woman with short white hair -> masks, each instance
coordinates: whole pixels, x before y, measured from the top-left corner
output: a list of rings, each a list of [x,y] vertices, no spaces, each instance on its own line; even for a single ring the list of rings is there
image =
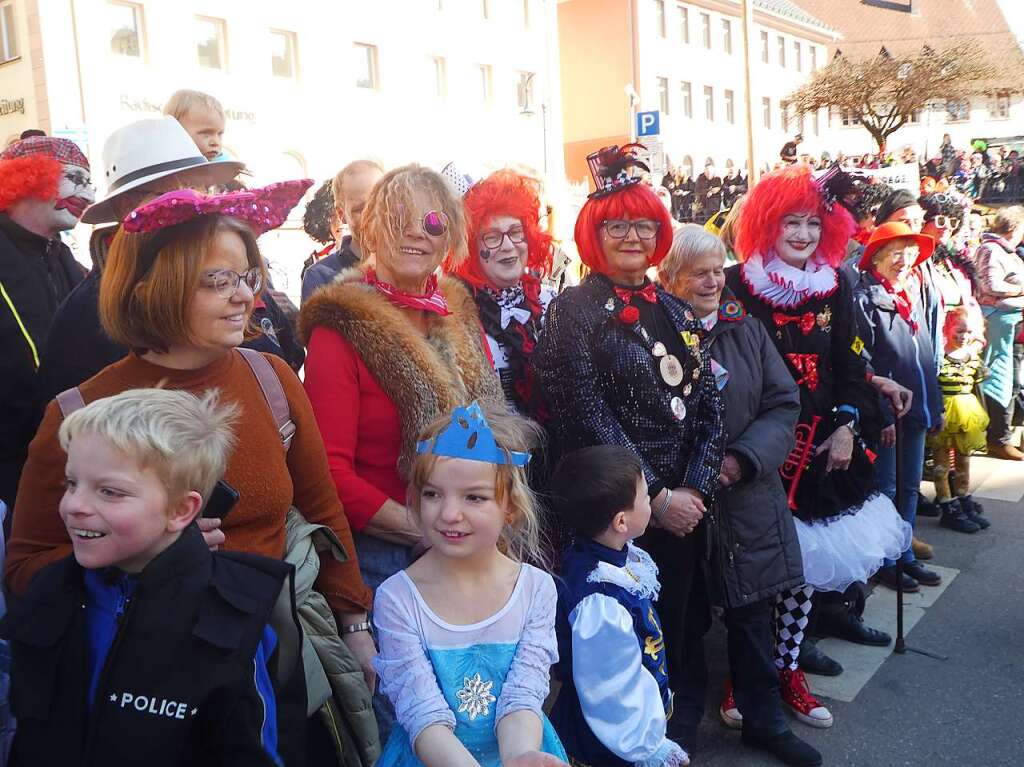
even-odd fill
[[[701,227],[687,224],[675,233],[669,253],[659,266],[659,280],[667,290],[691,304],[707,330],[713,373],[724,404],[725,453],[719,478],[718,502],[709,510],[712,597],[725,608],[730,665],[735,686],[729,685],[719,714],[727,726],[744,729],[744,742],[775,754],[788,764],[820,764],[820,754],[790,731],[780,703],[779,677],[775,662],[772,611],[777,595],[804,584],[800,547],[779,470],[792,448],[800,405],[797,387],[762,323],[748,317],[743,307],[725,287],[725,244]],[[822,707],[817,721],[831,723],[831,715]]]

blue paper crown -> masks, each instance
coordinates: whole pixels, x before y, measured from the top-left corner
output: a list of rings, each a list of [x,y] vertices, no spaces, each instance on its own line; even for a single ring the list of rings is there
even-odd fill
[[[478,461],[501,465],[525,466],[531,458],[530,453],[505,450],[497,445],[492,432],[478,403],[475,401],[467,407],[454,409],[451,416],[451,424],[435,438],[421,441],[417,444],[417,453]]]

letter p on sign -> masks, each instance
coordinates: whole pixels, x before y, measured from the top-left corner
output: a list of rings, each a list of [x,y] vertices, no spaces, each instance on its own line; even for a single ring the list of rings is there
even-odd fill
[[[660,134],[660,111],[648,111],[646,112],[638,112],[636,116],[637,129],[636,132],[638,138],[649,136],[655,136]]]

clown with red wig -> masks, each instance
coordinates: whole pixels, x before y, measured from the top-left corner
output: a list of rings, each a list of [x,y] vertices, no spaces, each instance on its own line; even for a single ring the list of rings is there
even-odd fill
[[[837,166],[817,180],[807,167],[792,167],[766,175],[750,192],[736,230],[736,249],[741,263],[727,270],[727,284],[749,313],[764,324],[800,390],[801,408],[794,450],[782,470],[801,545],[805,586],[778,595],[776,606],[776,663],[785,686],[783,699],[803,702],[802,720],[821,726],[831,725],[831,715],[810,695],[798,664],[829,675],[842,672],[841,666],[809,646],[801,659],[801,645],[812,614],[812,597],[817,592],[829,592],[813,599],[821,613],[817,629],[863,644],[888,645],[889,636],[865,626],[853,606],[860,601],[857,585],[873,575],[887,558],[896,558],[911,545],[911,530],[887,497],[874,489],[873,457],[861,439],[861,431],[877,435],[879,390],[901,405],[896,410],[902,415],[908,403],[901,388],[880,377],[873,381],[862,354],[863,342],[857,337],[851,288],[837,271],[857,226],[836,191],[844,181]]]
[[[571,648],[580,637],[618,637],[623,648],[652,647],[659,651],[642,655],[642,663],[629,664],[615,654],[613,643],[588,657],[603,659],[591,667],[584,658],[564,653],[554,673],[564,685],[551,717],[569,755],[580,763],[609,765],[671,763],[656,749],[665,747],[666,717],[672,710],[672,695],[695,689],[684,678],[685,660],[691,650],[683,624],[688,620],[709,621],[709,609],[697,564],[702,556],[702,517],[712,503],[723,458],[721,402],[703,339],[703,329],[691,306],[648,281],[646,271],[664,258],[673,240],[670,214],[651,188],[632,175],[634,167],[643,167],[628,148],[609,147],[588,157],[596,188],[579,213],[574,236],[582,260],[591,272],[579,286],[567,288],[550,304],[535,361],[552,419],[557,448],[564,452],[595,445],[616,444],[632,450],[641,462],[652,520],[631,531],[656,564],[650,577],[657,595],[657,571],[661,582],[657,608],[641,626],[625,626],[581,603],[559,627],[560,646]],[[632,549],[614,550],[582,538],[571,544],[600,561],[588,578],[622,587],[629,594],[645,593],[642,578],[631,572]],[[683,721],[676,737],[685,748],[694,746],[698,721]],[[676,717],[695,710],[689,701],[676,705]],[[645,691],[660,690],[663,700],[644,702]],[[648,753],[629,745],[637,741],[652,745]],[[652,720],[638,712],[659,711]]]
[[[539,225],[540,206],[537,183],[528,177],[503,169],[471,187],[463,199],[467,223],[468,257],[456,266],[446,262],[445,267],[463,280],[473,295],[486,336],[490,357],[501,381],[506,400],[512,409],[543,423],[547,417],[532,361],[545,311],[555,293],[542,285],[540,280],[551,271],[552,239]]]
[[[0,154],[0,425],[0,501],[12,508],[25,451],[34,431],[37,389],[36,374],[42,349],[59,304],[83,278],[85,273],[60,238],[60,233],[74,227],[94,197],[88,160],[72,141],[44,136],[35,136],[17,141]]]

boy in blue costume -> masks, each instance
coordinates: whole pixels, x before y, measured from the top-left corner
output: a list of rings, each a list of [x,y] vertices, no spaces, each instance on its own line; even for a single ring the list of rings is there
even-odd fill
[[[641,461],[629,450],[618,445],[598,445],[574,451],[561,459],[551,483],[554,508],[575,539],[562,557],[556,624],[559,659],[554,671],[562,686],[550,718],[574,765],[673,767],[690,764],[686,751],[665,736],[672,709],[661,624],[654,606],[660,588],[657,567],[647,553],[630,543],[645,532],[652,513]]]

